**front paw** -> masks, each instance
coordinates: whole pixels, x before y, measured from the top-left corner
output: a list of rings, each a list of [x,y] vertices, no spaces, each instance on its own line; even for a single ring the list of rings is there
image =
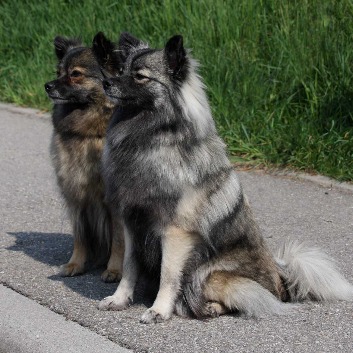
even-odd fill
[[[130,305],[132,301],[128,298],[120,299],[116,297],[112,296],[108,296],[99,302],[98,307],[99,310],[106,311],[119,311],[127,309]]]
[[[75,263],[68,263],[61,266],[60,269],[59,275],[64,277],[80,275],[81,274],[84,272],[84,265]]]
[[[122,276],[121,272],[116,270],[112,270],[106,269],[101,276],[101,278],[104,282],[109,283],[116,282],[120,281]]]
[[[140,320],[140,323],[148,324],[153,323],[160,323],[170,318],[171,315],[168,315],[162,314],[157,311],[151,308],[147,310],[146,310],[144,314],[142,316]]]

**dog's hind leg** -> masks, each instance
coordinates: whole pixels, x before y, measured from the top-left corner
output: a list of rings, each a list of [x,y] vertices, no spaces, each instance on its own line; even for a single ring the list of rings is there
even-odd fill
[[[113,232],[111,244],[110,257],[107,265],[107,269],[103,273],[101,277],[104,282],[115,282],[120,280],[122,276],[123,267],[124,249],[124,243],[122,227],[119,221],[114,223],[113,228],[112,232]]]
[[[204,295],[206,302],[205,312],[210,316],[216,316],[230,312],[239,312],[248,317],[262,317],[266,315],[277,314],[281,314],[287,312],[291,305],[282,303],[269,291],[256,282],[248,278],[237,275],[231,272],[221,271],[215,271],[209,276],[204,285]]]
[[[217,317],[224,314],[229,313],[227,312],[231,311],[222,304],[218,302],[213,302],[209,301],[208,303],[207,301],[205,307],[206,305],[205,311],[207,314],[207,316],[213,317]]]
[[[160,286],[157,296],[152,307],[147,310],[142,316],[140,322],[145,323],[157,323],[169,319],[173,313],[180,286],[181,276],[185,263],[194,247],[198,237],[194,234],[186,231],[178,227],[170,226],[162,236],[162,260]]]

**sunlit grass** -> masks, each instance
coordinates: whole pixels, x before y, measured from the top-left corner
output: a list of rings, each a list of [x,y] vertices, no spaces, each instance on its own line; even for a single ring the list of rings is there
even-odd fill
[[[219,130],[229,146],[230,153],[247,160],[312,170],[343,180],[353,180],[353,52],[352,48],[353,28],[352,24],[353,12],[352,2],[348,0],[335,1],[325,0],[295,0],[288,2],[277,0],[255,0],[223,1],[205,0],[185,2],[180,0],[148,1],[104,0],[98,1],[65,1],[61,0],[12,2],[0,1],[0,100],[50,110],[50,104],[44,93],[43,84],[55,76],[55,59],[52,42],[55,35],[80,36],[89,45],[95,33],[101,29],[112,39],[117,39],[120,32],[127,30],[149,42],[153,46],[162,46],[171,35],[183,34],[186,46],[193,48],[193,54],[202,64],[201,71],[208,87],[208,93]]]

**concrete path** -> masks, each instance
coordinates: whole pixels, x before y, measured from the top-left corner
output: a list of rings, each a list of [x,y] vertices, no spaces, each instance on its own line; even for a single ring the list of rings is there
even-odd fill
[[[49,158],[49,143],[51,132],[51,123],[48,116],[33,110],[14,108],[7,105],[0,105],[0,283],[13,290],[0,287],[0,352],[33,352],[89,352],[94,350],[98,352],[118,352],[121,346],[137,352],[165,353],[246,352],[321,352],[353,352],[353,303],[339,302],[321,304],[315,303],[303,303],[294,314],[281,317],[270,317],[259,320],[248,320],[235,316],[227,316],[205,321],[188,320],[174,317],[170,321],[157,325],[144,325],[139,323],[139,318],[145,309],[146,300],[142,295],[133,307],[124,312],[99,312],[96,307],[100,299],[114,292],[116,285],[100,282],[101,269],[93,270],[79,277],[63,278],[57,276],[58,267],[67,261],[71,253],[72,243],[70,228],[63,205],[56,188],[53,170]],[[283,240],[290,237],[319,246],[336,259],[345,276],[353,283],[353,192],[351,187],[341,188],[336,185],[324,187],[317,184],[290,176],[273,176],[258,172],[242,172],[239,175],[267,241],[272,249],[276,249]],[[38,335],[42,349],[33,350]],[[53,339],[56,331],[58,339],[56,345]],[[29,301],[13,291],[33,300]],[[27,305],[32,306],[30,311],[26,310]]]
[[[106,338],[95,333],[83,327],[78,324],[68,320],[64,317],[49,310],[45,307],[21,295],[10,289],[0,285],[1,311],[2,317],[0,321],[0,353],[60,353],[64,352],[71,353],[108,353],[112,352],[121,353],[127,353],[132,351],[120,347]]]

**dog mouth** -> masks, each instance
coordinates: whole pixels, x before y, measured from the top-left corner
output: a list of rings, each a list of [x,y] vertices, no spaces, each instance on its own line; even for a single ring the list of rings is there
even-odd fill
[[[68,100],[65,98],[59,97],[51,95],[47,95],[49,96],[49,98],[57,100]]]
[[[53,102],[54,103],[60,104],[69,102],[69,100],[65,98],[54,96],[56,95],[52,95],[48,94],[48,96]]]
[[[111,94],[106,93],[106,94],[110,100],[114,101],[115,102],[119,102],[126,103],[134,101],[136,99],[133,97],[122,97]]]

